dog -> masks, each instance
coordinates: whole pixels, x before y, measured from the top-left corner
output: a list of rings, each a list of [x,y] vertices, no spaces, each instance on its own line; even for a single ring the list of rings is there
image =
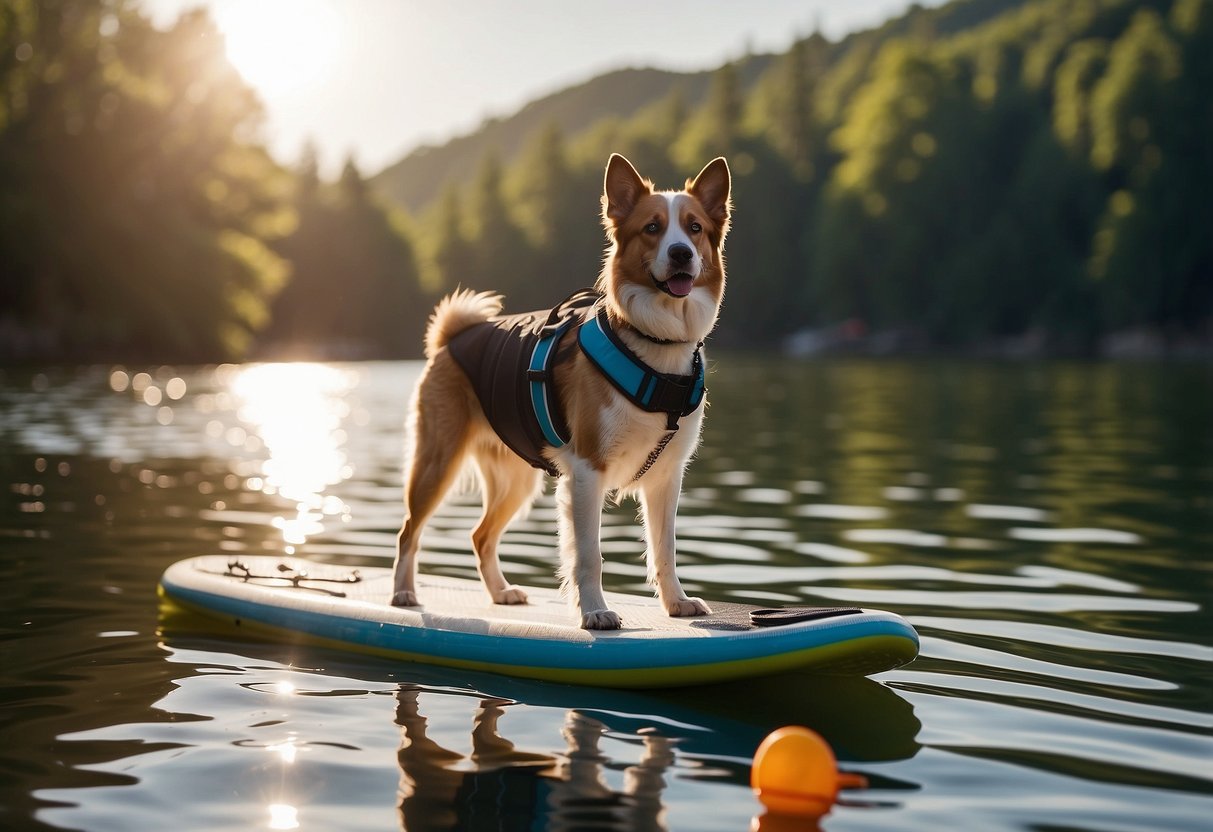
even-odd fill
[[[493,603],[526,604],[526,593],[505,579],[498,558],[498,541],[510,521],[526,511],[543,489],[543,471],[557,475],[561,588],[579,612],[581,628],[605,631],[622,627],[619,615],[608,608],[602,588],[601,511],[607,497],[638,496],[645,530],[648,580],[670,616],[698,616],[712,612],[703,600],[687,596],[675,572],[675,518],[685,468],[699,442],[704,409],[702,342],[715,326],[725,287],[723,248],[732,213],[730,172],[725,158],[715,158],[679,191],[658,191],[622,155],[613,154],[606,165],[601,203],[608,244],[604,264],[593,290],[582,292],[550,311],[505,317],[500,294],[459,290],[438,302],[424,336],[427,363],[414,391],[408,416],[412,443],[405,480],[405,519],[398,538],[391,604],[417,607],[416,572],[421,531],[468,461],[475,465],[485,509],[471,536],[481,578]],[[521,371],[507,366],[522,360]]]

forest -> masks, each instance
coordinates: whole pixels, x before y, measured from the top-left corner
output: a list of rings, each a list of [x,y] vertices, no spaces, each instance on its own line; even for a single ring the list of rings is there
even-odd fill
[[[959,0],[935,9],[913,8],[902,17],[835,43],[813,33],[779,55],[751,56],[700,75],[638,74],[628,83],[588,82],[440,148],[425,148],[372,177],[348,162],[336,182],[319,177],[314,151],[285,166],[264,149],[262,106],[224,57],[222,38],[204,12],[189,13],[162,31],[124,0],[0,0],[0,361],[207,361],[258,358],[418,357],[424,320],[438,296],[458,286],[502,291],[511,311],[545,307],[596,278],[604,246],[598,204],[603,164],[610,152],[622,152],[661,187],[677,187],[716,154],[728,157],[735,177],[735,224],[728,240],[729,286],[715,342],[729,348],[1099,356],[1142,339],[1173,354],[1210,349],[1213,325],[1213,4],[1206,0]]]

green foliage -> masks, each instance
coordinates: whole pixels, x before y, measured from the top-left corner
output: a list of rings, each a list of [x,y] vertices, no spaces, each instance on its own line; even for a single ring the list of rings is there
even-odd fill
[[[817,92],[828,58],[829,44],[824,37],[816,34],[809,38],[797,41],[764,78],[756,90],[750,108],[746,131],[764,133],[773,149],[790,162],[798,178],[805,181],[814,178],[818,161],[819,147],[824,141],[816,111]]]
[[[710,73],[618,72],[546,98],[463,139],[417,152],[368,182],[351,162],[336,183],[324,184],[312,149],[294,173],[279,168],[258,143],[259,104],[225,60],[220,39],[205,14],[186,14],[170,31],[158,32],[125,0],[4,0],[0,16],[0,354],[71,357],[137,353],[172,360],[236,357],[256,348],[294,355],[404,356],[418,354],[424,321],[438,293],[460,286],[504,292],[509,310],[541,309],[596,278],[604,242],[599,215],[603,162],[621,151],[660,187],[677,187],[717,153],[730,158],[737,210],[728,246],[729,284],[718,343],[769,347],[790,333],[852,321],[923,344],[964,349],[1029,337],[1069,350],[1089,350],[1106,334],[1129,328],[1206,338],[1213,324],[1213,50],[1213,3],[1203,0],[959,0],[931,10],[913,6],[904,16],[834,44],[814,33],[779,56],[749,56]],[[378,201],[391,195],[413,218]]]
[[[158,31],[131,5],[121,0],[50,0],[0,3],[0,338],[0,356],[8,358],[211,360],[245,357],[270,341],[310,354],[417,355],[431,298],[422,293],[407,220],[379,205],[351,162],[334,188],[320,183],[314,149],[309,149],[296,176],[278,166],[257,141],[262,107],[227,61],[218,31],[203,12],[187,12],[168,31]]]
[[[552,282],[580,280],[588,284],[597,271],[603,244],[596,200],[584,198],[595,193],[600,184],[597,172],[592,166],[574,169],[562,131],[554,122],[541,132],[512,170],[509,205],[514,206],[512,213],[520,218],[522,231],[534,251],[531,268],[520,274],[516,272],[501,286],[510,289],[511,304],[537,308],[554,303]]]
[[[436,213],[429,221],[430,232],[422,236],[431,244],[425,285],[434,289],[442,289],[445,281],[457,281],[474,273],[473,253],[470,236],[466,229],[463,206],[458,189],[449,185],[444,193]]]
[[[217,31],[202,13],[186,14],[169,31],[159,32],[125,2],[62,1],[5,4],[0,15],[0,91],[0,262],[0,353],[90,358],[105,354],[154,354],[165,359],[182,360],[238,356],[267,319],[267,300],[285,281],[287,266],[266,244],[289,229],[292,221],[286,201],[291,180],[250,140],[261,114],[258,102],[227,63]]]
[[[316,179],[312,152],[306,150],[298,178],[296,205],[299,221],[296,231],[279,244],[280,253],[293,264],[293,277],[272,306],[272,324],[263,339],[263,351],[280,358],[395,358],[420,356],[423,326],[435,298],[422,290],[419,266],[408,221],[400,214],[384,207],[370,191],[353,161],[347,161],[336,185],[324,186]]]
[[[1099,221],[1089,263],[1090,276],[1098,283],[1106,317],[1111,325],[1193,328],[1204,323],[1213,300],[1213,242],[1208,231],[1213,225],[1208,186],[1213,180],[1213,101],[1207,93],[1213,86],[1213,62],[1208,51],[1213,41],[1213,16],[1208,3],[1176,2],[1168,21],[1153,9],[1142,9],[1110,48],[1107,70],[1092,92],[1091,163],[1102,172],[1111,192]]]

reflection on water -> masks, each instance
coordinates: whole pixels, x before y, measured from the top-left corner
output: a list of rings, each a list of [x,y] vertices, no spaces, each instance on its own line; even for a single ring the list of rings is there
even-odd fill
[[[628,765],[608,756],[600,746],[611,730],[605,722],[579,710],[566,710],[560,732],[566,746],[561,752],[541,753],[522,751],[500,733],[499,724],[511,700],[482,699],[472,719],[470,752],[465,755],[442,746],[427,735],[427,720],[420,711],[421,688],[400,689],[395,721],[401,728],[402,743],[398,758],[401,770],[400,793],[401,828],[412,831],[483,827],[529,829],[545,824],[552,829],[665,830],[663,794],[667,775],[675,767],[675,740],[650,727],[636,732],[638,758]]]
[[[186,745],[131,753],[121,763],[137,782],[91,796],[88,816],[97,827],[154,828],[170,789],[222,760],[224,770],[209,772],[203,789],[224,799],[197,806],[198,828],[270,828],[292,816],[301,828],[442,830],[531,828],[629,830],[745,828],[758,809],[748,795],[748,763],[770,720],[807,722],[823,733],[856,769],[871,773],[888,808],[915,784],[877,773],[879,764],[912,756],[919,725],[906,703],[886,687],[867,679],[820,679],[788,674],[750,700],[752,712],[736,709],[747,682],[696,691],[634,693],[557,685],[425,667],[409,667],[322,651],[249,644],[230,654],[231,644],[187,631],[199,622],[171,611],[166,621],[167,661],[176,672],[175,685],[148,710],[165,714],[172,725],[119,724],[70,736],[73,743],[115,743],[130,736],[175,736]],[[69,819],[72,812],[45,811],[44,817]]]
[[[338,497],[325,492],[354,475],[344,448],[348,436],[343,426],[351,411],[346,397],[357,382],[357,374],[324,365],[302,364],[256,365],[236,372],[231,384],[240,420],[251,427],[266,451],[260,477],[249,478],[247,487],[295,503],[295,515],[274,517],[273,526],[281,531],[288,555],[310,536],[324,531],[324,517],[348,517],[349,509]]]
[[[298,812],[295,807],[285,804],[269,804],[268,809],[270,818],[268,828],[272,830],[286,830],[297,829],[300,825],[297,816]]]
[[[874,681],[789,677],[651,694],[599,691],[234,641],[157,614],[154,581],[170,561],[208,551],[285,553],[355,565],[388,563],[400,517],[401,423],[418,364],[52,370],[0,373],[0,647],[6,742],[0,748],[0,824],[7,828],[161,829],[169,822],[204,829],[747,829],[760,808],[747,791],[749,761],[761,737],[780,724],[805,724],[827,737],[845,769],[866,775],[872,788],[851,794],[822,823],[822,829],[1201,829],[1213,807],[1210,595],[1213,374],[1199,366],[835,362],[807,364],[719,356],[702,452],[688,473],[680,526],[680,572],[689,590],[707,597],[761,603],[856,603],[889,608],[910,618],[923,635],[923,657]],[[555,585],[555,508],[549,496],[502,541],[511,574],[528,583]],[[433,520],[423,544],[422,570],[475,577],[467,536],[480,511],[474,498],[456,498]],[[608,588],[647,593],[635,511],[626,505],[603,518]]]

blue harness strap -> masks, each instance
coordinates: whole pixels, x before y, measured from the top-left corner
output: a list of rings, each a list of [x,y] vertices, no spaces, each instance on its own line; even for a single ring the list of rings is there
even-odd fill
[[[559,448],[568,443],[568,437],[564,436],[557,427],[553,415],[555,408],[551,399],[552,391],[549,382],[551,378],[550,367],[557,343],[573,322],[569,320],[551,334],[539,340],[534,347],[529,364],[527,375],[529,381],[531,400],[536,419],[546,440],[552,447]]]
[[[701,404],[705,394],[704,371],[699,344],[694,351],[692,372],[688,375],[659,373],[644,362],[621,340],[609,324],[605,309],[601,309],[594,317],[582,324],[578,331],[578,343],[583,352],[612,384],[635,405],[648,412],[663,412],[667,414],[667,430],[677,430],[678,418],[694,412]]]

